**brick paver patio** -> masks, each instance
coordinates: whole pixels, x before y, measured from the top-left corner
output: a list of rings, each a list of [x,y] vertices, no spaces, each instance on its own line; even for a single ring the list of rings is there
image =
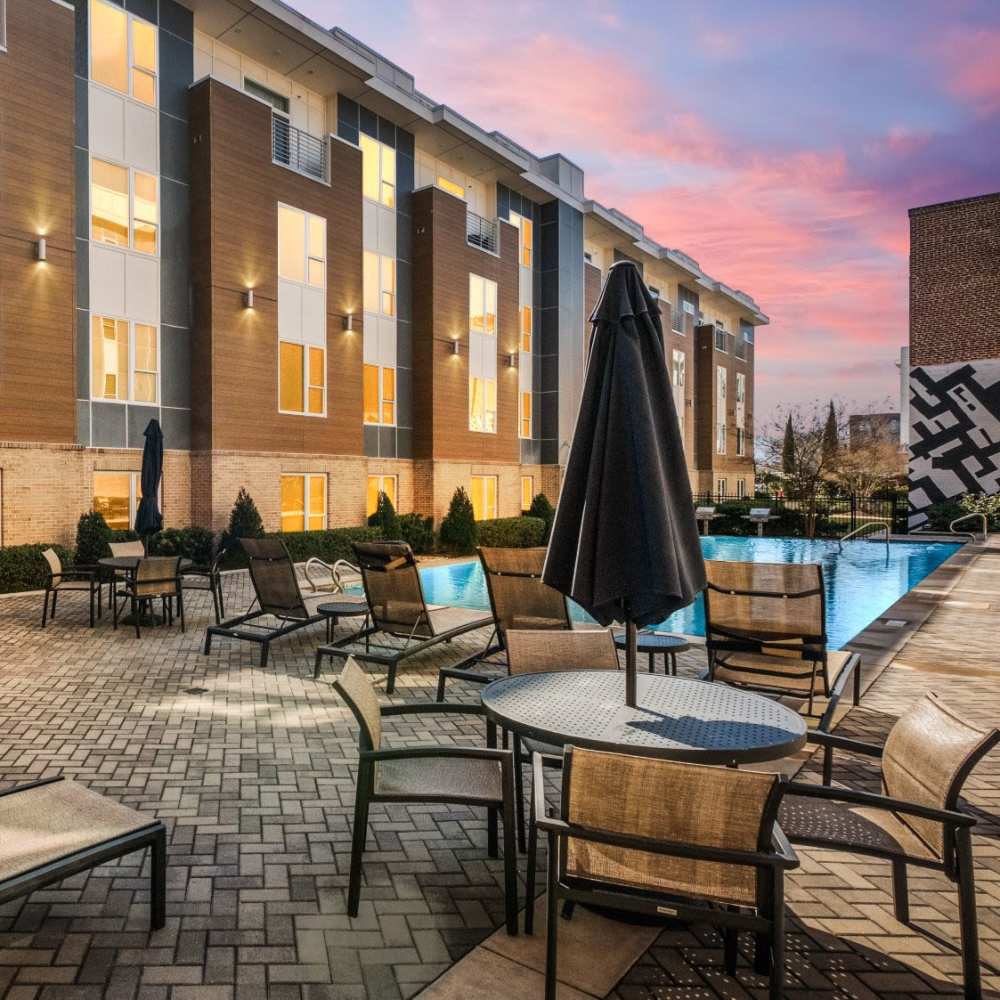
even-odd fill
[[[67,599],[55,623],[41,631],[39,597],[0,599],[0,786],[61,773],[164,820],[169,829],[168,926],[148,936],[147,887],[135,856],[0,907],[0,995],[11,1000],[88,1000],[99,997],[168,1000],[351,1000],[411,997],[502,923],[502,862],[487,859],[484,813],[443,807],[374,806],[361,915],[352,921],[345,912],[356,743],[354,724],[326,681],[313,681],[311,654],[324,635],[321,625],[275,644],[267,670],[258,669],[256,647],[220,641],[208,658],[200,653],[209,604],[200,593],[190,600],[189,631],[149,629],[138,642],[129,630],[87,629],[84,607]],[[953,888],[938,876],[911,873],[912,917],[931,937],[899,924],[893,918],[886,865],[803,849],[801,868],[790,877],[791,928],[788,997],[848,998],[960,995],[957,910]],[[920,690],[933,689],[976,720],[994,724],[1000,709],[1000,659],[983,640],[1000,608],[1000,555],[990,550],[972,565],[976,598],[941,608],[912,640],[922,652],[919,666],[905,667],[907,646],[842,725],[843,733],[878,738]],[[755,996],[765,984],[742,964],[738,982],[724,977],[715,933],[705,927],[690,932],[667,930],[610,995],[621,1000]],[[985,984],[1000,989],[1000,827],[1000,758],[992,754],[969,781],[968,799],[981,818],[975,840]],[[456,660],[486,639],[484,635],[464,638],[401,671],[396,698],[432,699],[438,665]],[[480,721],[435,717],[389,726],[390,741],[482,742]],[[935,617],[955,612],[978,646],[974,663],[961,673],[930,670],[927,651],[936,641],[943,664],[963,661],[961,632],[934,633]],[[225,581],[229,609],[248,604],[245,578],[236,574]],[[847,760],[839,774],[864,787],[871,777]],[[681,657],[682,673],[702,669],[704,655],[696,650]],[[477,690],[455,684],[449,697],[474,701]]]

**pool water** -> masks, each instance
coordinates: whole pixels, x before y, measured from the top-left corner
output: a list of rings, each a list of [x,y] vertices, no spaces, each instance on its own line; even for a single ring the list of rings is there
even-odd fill
[[[893,542],[889,545],[857,540],[839,545],[837,541],[784,538],[765,538],[730,536],[701,537],[702,548],[705,559],[783,563],[819,563],[823,565],[829,641],[832,649],[844,645],[961,547],[955,544],[926,542],[914,543]],[[483,571],[478,560],[424,568],[420,571],[427,603],[486,610],[490,608]],[[660,627],[675,632],[704,635],[704,610],[700,595],[694,604],[673,614]],[[573,617],[581,621],[590,620],[584,611],[573,604]]]

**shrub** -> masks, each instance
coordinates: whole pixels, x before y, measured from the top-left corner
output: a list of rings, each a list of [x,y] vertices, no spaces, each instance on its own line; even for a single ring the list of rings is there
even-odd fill
[[[135,541],[141,540],[139,534],[130,529],[118,530],[112,530],[108,541],[113,542]]]
[[[263,521],[255,504],[245,487],[241,487],[231,513],[229,525],[223,537],[226,543],[243,538],[259,538],[265,535]]]
[[[538,517],[524,515],[513,518],[503,518],[478,522],[479,544],[486,547],[527,548],[543,545],[547,528],[545,521]]]
[[[195,564],[201,566],[209,565],[213,557],[215,537],[210,530],[199,527],[188,527],[182,529],[168,528],[153,536],[149,540],[148,550],[151,555],[178,556],[189,559]]]
[[[80,516],[77,529],[75,551],[75,563],[79,565],[95,565],[99,559],[110,555],[108,546],[112,536],[112,532],[101,513],[93,510]]]
[[[368,526],[378,529],[382,537],[388,540],[398,540],[401,536],[400,520],[388,495],[381,490],[378,494],[376,511],[368,519]]]
[[[423,516],[417,513],[410,513],[399,516],[399,536],[409,544],[415,554],[425,554],[433,551],[435,542],[432,518]]]
[[[440,541],[442,546],[452,552],[466,554],[474,551],[478,540],[478,531],[471,500],[462,486],[456,489],[451,501],[448,513],[441,523],[440,532]]]
[[[527,517],[543,519],[545,525],[544,530],[543,543],[547,543],[551,532],[552,525],[556,511],[544,493],[539,493],[533,499],[530,507],[527,513]]]
[[[979,513],[986,514],[990,529],[1000,529],[1000,494],[966,493],[959,501],[963,513]],[[975,522],[969,521],[966,526],[970,525],[975,528]],[[956,517],[963,515],[959,513]]]
[[[316,557],[331,564],[342,558],[355,563],[355,556],[352,547],[354,543],[379,540],[382,536],[377,529],[362,527],[279,533],[267,536],[278,538],[283,541],[291,557],[294,562],[303,562],[312,557]]]
[[[42,553],[48,548],[53,548],[57,553],[64,567],[72,564],[72,553],[61,545],[28,544],[0,548],[0,593],[36,590],[44,588],[49,574],[49,567]]]
[[[928,519],[927,526],[934,530],[947,531],[951,523],[956,519],[970,512],[963,505],[957,498],[932,504],[926,511]]]

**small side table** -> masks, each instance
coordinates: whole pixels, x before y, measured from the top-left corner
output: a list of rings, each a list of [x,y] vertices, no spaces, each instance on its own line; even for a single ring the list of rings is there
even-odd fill
[[[327,642],[332,642],[335,628],[340,618],[347,617],[364,616],[366,620],[370,612],[366,600],[362,597],[353,597],[349,595],[339,595],[335,600],[321,604],[316,607],[316,612],[326,618],[326,630]]]
[[[637,652],[647,654],[649,673],[655,673],[655,656],[662,653],[664,662],[664,674],[676,676],[677,670],[676,655],[691,648],[689,643],[681,636],[644,630],[637,632]],[[626,649],[626,635],[624,631],[615,631],[614,642],[618,649]]]

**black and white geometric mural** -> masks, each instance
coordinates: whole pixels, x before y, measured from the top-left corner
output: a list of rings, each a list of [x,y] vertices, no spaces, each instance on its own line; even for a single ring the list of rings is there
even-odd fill
[[[967,362],[910,368],[909,523],[912,529],[927,520],[925,512],[932,504],[969,492],[1000,493],[1000,360]]]

